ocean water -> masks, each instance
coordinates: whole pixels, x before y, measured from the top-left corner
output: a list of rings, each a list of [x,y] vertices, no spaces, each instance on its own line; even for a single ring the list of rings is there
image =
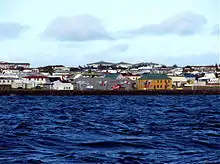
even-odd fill
[[[201,95],[199,96],[81,96],[63,97],[41,96],[37,97],[25,96],[16,96],[0,97],[0,163],[88,163],[179,163],[202,163],[220,163],[220,95],[209,96]]]

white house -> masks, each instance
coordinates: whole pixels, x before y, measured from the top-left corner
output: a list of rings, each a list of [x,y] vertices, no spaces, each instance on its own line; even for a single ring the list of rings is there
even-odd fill
[[[47,76],[37,75],[29,75],[31,76],[26,76],[22,78],[27,81],[32,81],[40,83],[46,83],[50,82],[48,77]]]
[[[219,79],[217,78],[216,77],[214,73],[205,73],[204,77],[199,78],[198,81],[200,82],[204,81],[208,83],[206,84],[219,84]]]
[[[138,67],[138,73],[141,74],[146,73],[150,73],[153,67],[151,66],[141,66],[143,67]]]
[[[53,82],[53,89],[56,90],[73,90],[74,88],[74,86],[70,83],[64,83],[60,81],[57,81]]]
[[[25,68],[29,68],[30,67],[30,63],[14,63],[4,62],[0,62],[0,68],[3,69],[11,69],[22,68],[20,67]]]
[[[123,62],[121,62],[114,65],[119,68],[121,67],[122,68],[128,68],[132,67],[132,64]]]
[[[0,85],[12,85],[13,81],[17,79],[18,78],[12,78],[0,77]]]
[[[168,72],[168,75],[173,76],[178,76],[182,74],[183,72],[183,68],[175,68],[171,70]]]
[[[6,74],[18,74],[20,71],[17,69],[6,69],[1,71],[3,72],[1,73]]]
[[[11,85],[11,88],[18,89],[29,89],[34,88],[34,83],[26,81],[20,79],[18,80],[14,80]]]
[[[43,87],[47,86],[48,89],[50,89],[51,83],[49,79],[49,77],[41,75],[32,75],[28,76],[25,76],[21,79],[24,80],[24,83],[32,83],[32,87],[34,88],[40,86],[38,87]]]
[[[187,83],[187,79],[183,76],[170,76],[168,77],[172,79],[172,84],[177,87],[180,87]]]

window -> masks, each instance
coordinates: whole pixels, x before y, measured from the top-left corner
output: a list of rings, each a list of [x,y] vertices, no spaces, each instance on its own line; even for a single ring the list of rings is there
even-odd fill
[[[159,88],[159,85],[157,85],[157,88]]]
[[[160,83],[162,83],[162,80],[160,80]]]
[[[31,80],[31,78],[28,79]]]
[[[160,88],[163,88],[162,84],[161,86],[160,84]]]
[[[157,83],[159,83],[159,80],[157,80]]]
[[[10,80],[8,80],[8,83],[10,83]]]
[[[3,83],[5,83],[5,80],[3,80]]]

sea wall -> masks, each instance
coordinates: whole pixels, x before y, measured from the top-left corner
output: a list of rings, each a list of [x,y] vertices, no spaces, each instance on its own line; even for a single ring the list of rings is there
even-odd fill
[[[99,90],[81,91],[77,90],[71,91],[67,91],[61,90],[63,91],[47,90],[18,90],[20,89],[12,90],[0,90],[0,96],[7,96],[18,95],[23,96],[27,95],[34,96],[42,96],[46,95],[57,96],[65,96],[84,95],[220,95],[220,88],[218,89],[213,89],[207,90],[209,89],[199,90],[191,90],[187,89],[181,90],[156,90],[136,91],[97,91]]]

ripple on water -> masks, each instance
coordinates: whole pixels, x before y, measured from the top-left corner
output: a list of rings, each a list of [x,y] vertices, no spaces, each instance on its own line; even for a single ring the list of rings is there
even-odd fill
[[[220,163],[220,105],[219,101],[220,97],[214,95],[212,96],[84,96],[62,97],[40,96],[36,97],[26,96],[4,96],[0,97],[0,133],[1,137],[0,144],[0,163],[103,163],[107,162],[112,163]]]

